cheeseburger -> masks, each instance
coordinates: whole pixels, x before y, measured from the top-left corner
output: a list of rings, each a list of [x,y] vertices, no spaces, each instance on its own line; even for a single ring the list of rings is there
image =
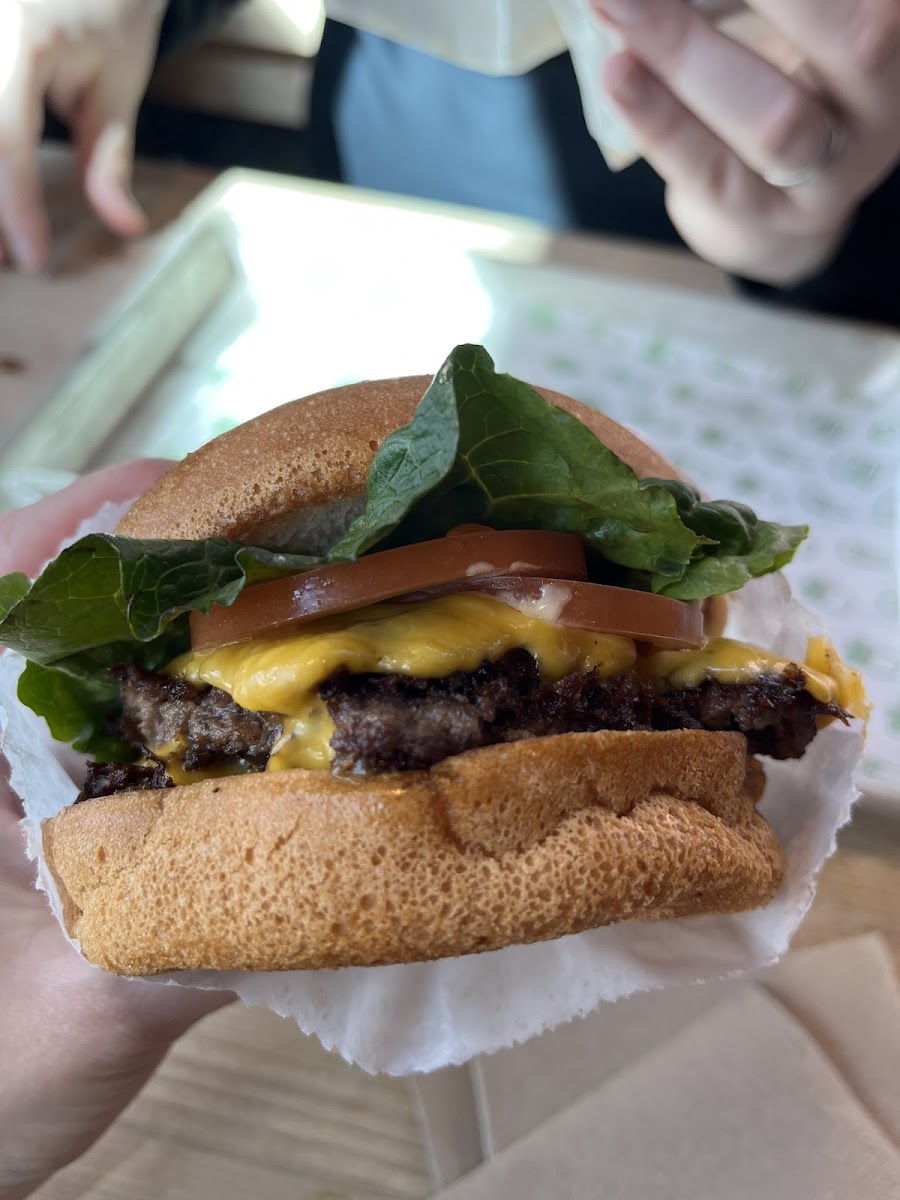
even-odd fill
[[[43,846],[69,933],[90,960],[111,971],[140,976],[184,969],[282,970],[421,961],[548,939],[614,922],[733,912],[765,905],[780,886],[785,862],[775,835],[757,811],[767,758],[799,758],[824,724],[866,715],[861,685],[824,640],[811,640],[804,662],[723,637],[724,595],[789,561],[807,530],[765,522],[742,503],[705,501],[653,450],[596,410],[497,373],[481,347],[457,347],[436,376],[361,383],[288,404],[219,437],[171,469],[127,513],[114,535],[92,534],[63,551],[33,584],[18,575],[0,581],[0,639],[26,658],[19,697],[89,759],[80,800],[43,825]]]

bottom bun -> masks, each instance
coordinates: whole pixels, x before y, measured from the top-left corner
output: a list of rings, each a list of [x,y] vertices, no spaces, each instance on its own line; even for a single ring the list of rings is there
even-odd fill
[[[654,919],[739,911],[767,904],[783,879],[784,858],[773,832],[755,810],[765,779],[738,734],[677,731],[574,733],[498,745],[464,753],[423,772],[344,780],[320,772],[292,771],[231,777],[162,791],[134,792],[81,803],[43,824],[46,860],[61,895],[66,928],[89,960],[112,972],[138,976],[183,969],[280,970],[398,963],[441,958],[548,939],[627,919]]]

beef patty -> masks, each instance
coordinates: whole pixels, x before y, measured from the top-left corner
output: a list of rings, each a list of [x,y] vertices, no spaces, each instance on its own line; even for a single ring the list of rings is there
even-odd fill
[[[803,672],[793,665],[780,674],[732,684],[708,680],[697,686],[662,693],[628,677],[600,678],[598,671],[575,673],[549,685],[541,680],[536,660],[525,650],[512,650],[496,663],[485,662],[473,673],[458,672],[440,679],[420,679],[402,675],[336,673],[319,688],[336,728],[332,740],[335,774],[423,770],[447,757],[480,746],[566,732],[693,729],[740,732],[747,738],[748,752],[782,759],[802,757],[823,715],[847,719],[839,705],[817,701],[806,689]],[[238,763],[248,771],[263,771],[283,725],[277,715],[243,709],[221,690],[197,686],[131,666],[116,673],[123,702],[118,734],[151,757],[165,745],[178,747],[181,764],[187,771]],[[171,786],[171,780],[161,768],[93,764],[82,800],[131,788]]]

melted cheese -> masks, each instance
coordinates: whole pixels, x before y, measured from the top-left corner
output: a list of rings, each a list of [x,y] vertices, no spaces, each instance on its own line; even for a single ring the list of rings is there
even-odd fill
[[[791,664],[791,660],[771,654],[757,647],[727,638],[717,638],[699,650],[661,651],[647,657],[642,664],[642,673],[648,678],[674,690],[696,687],[709,678],[727,684],[748,683],[759,677],[780,675]],[[804,668],[806,687],[817,700],[829,702],[833,697],[833,681],[821,673]]]
[[[866,695],[861,675],[842,661],[829,639],[820,636],[808,639],[804,672],[814,671],[820,673],[829,679],[834,689],[833,699],[847,712],[860,720],[867,721],[871,713],[871,704]]]
[[[285,718],[283,733],[275,745],[267,765],[267,770],[278,771],[299,768],[311,770],[328,769],[334,754],[330,745],[334,732],[334,725],[326,706],[318,696],[313,696],[303,706],[303,715]]]
[[[659,651],[639,657],[631,639],[558,626],[542,605],[514,607],[486,594],[464,593],[411,605],[383,604],[312,622],[295,631],[200,653],[189,653],[171,664],[168,671],[193,683],[221,688],[247,709],[278,713],[285,726],[268,764],[269,770],[328,768],[333,756],[330,743],[335,728],[317,689],[338,669],[354,673],[399,673],[424,678],[441,678],[457,671],[472,672],[485,660],[496,661],[511,649],[524,648],[534,656],[544,679],[551,682],[573,672],[597,669],[603,678],[633,672],[662,689],[693,687],[712,677],[726,683],[748,682],[761,675],[779,675],[791,662],[754,646],[720,637],[699,650]],[[801,663],[809,692],[819,701],[834,700],[856,716],[868,715],[859,674],[846,667],[825,639],[810,639],[807,663]]]
[[[228,692],[243,708],[280,713],[287,718],[284,735],[274,749],[269,769],[328,767],[332,756],[329,745],[334,725],[317,693],[320,685],[338,669],[354,673],[396,673],[425,678],[443,677],[457,671],[472,672],[485,660],[496,661],[511,649],[524,648],[536,657],[542,676],[550,682],[578,670],[598,669],[603,677],[627,673],[636,661],[636,649],[631,639],[556,626],[537,612],[519,611],[494,598],[474,593],[443,597],[414,605],[383,604],[313,622],[287,635],[265,637],[203,653],[185,655],[170,666],[170,672],[196,684],[208,684]]]
[[[859,675],[844,664],[830,643],[821,638],[809,639],[805,661],[797,663],[793,660],[771,654],[758,647],[727,638],[716,638],[698,650],[660,651],[647,656],[640,663],[640,673],[668,690],[700,686],[707,678],[730,684],[751,682],[757,677],[781,675],[790,665],[799,666],[804,675],[806,689],[815,699],[824,703],[836,702],[857,717],[867,715],[864,689]]]

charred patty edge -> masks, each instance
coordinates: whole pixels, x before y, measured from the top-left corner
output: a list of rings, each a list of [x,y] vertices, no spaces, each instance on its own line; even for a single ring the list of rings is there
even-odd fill
[[[333,771],[341,776],[427,769],[448,757],[483,746],[569,732],[695,730],[742,733],[750,753],[779,759],[800,758],[816,734],[821,717],[848,719],[841,706],[816,700],[806,689],[804,672],[793,664],[777,676],[762,676],[748,683],[722,683],[712,678],[695,687],[661,691],[628,675],[603,679],[598,671],[576,672],[550,684],[542,682],[537,662],[527,650],[512,650],[495,663],[485,661],[475,672],[458,672],[436,680],[400,675],[334,673],[319,689],[335,726]],[[123,701],[117,732],[150,763],[90,764],[80,801],[122,791],[173,786],[173,781],[157,755],[163,747],[180,747],[180,768],[192,772],[236,765],[250,772],[263,771],[283,727],[279,715],[242,709],[226,692],[131,666],[114,672]]]

